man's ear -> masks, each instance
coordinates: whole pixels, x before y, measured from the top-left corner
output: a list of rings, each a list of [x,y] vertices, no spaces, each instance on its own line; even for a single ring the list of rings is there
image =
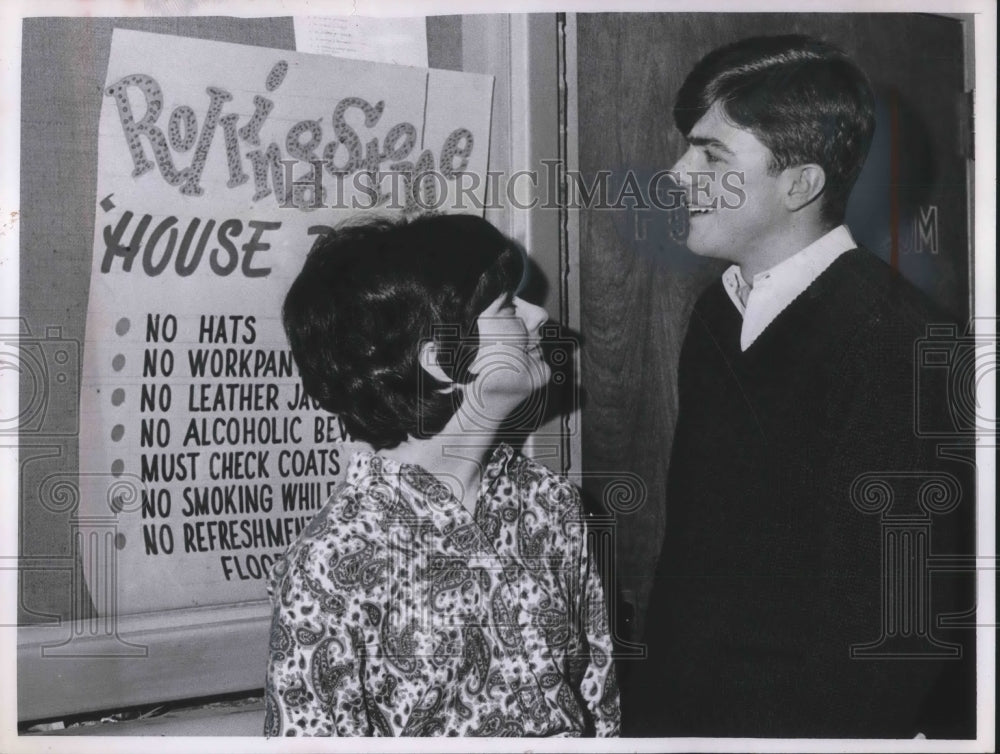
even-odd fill
[[[785,203],[787,208],[792,211],[796,211],[806,206],[815,200],[822,192],[825,186],[825,172],[821,166],[811,163],[788,168],[784,171],[787,183],[787,191],[785,195]]]
[[[420,367],[428,374],[440,383],[444,383],[445,387],[439,389],[439,392],[446,393],[453,391],[458,386],[445,372],[441,366],[439,358],[440,352],[436,343],[432,340],[427,340],[421,344],[418,357]]]

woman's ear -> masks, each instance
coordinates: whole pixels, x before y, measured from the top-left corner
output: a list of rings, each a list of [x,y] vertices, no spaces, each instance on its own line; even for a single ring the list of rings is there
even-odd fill
[[[436,342],[432,340],[426,340],[421,344],[418,358],[420,367],[439,383],[444,383],[445,387],[439,388],[438,393],[449,393],[457,388],[458,384],[453,381],[442,368],[440,362],[440,350]]]

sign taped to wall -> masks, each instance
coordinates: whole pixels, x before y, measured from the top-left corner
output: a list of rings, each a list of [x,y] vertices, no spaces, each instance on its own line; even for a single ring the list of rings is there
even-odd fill
[[[266,570],[325,501],[349,459],[351,442],[340,423],[303,396],[280,322],[281,300],[314,241],[339,222],[363,212],[402,213],[427,210],[482,213],[485,192],[493,79],[489,76],[397,66],[115,29],[100,114],[94,241],[81,392],[80,485],[77,544],[97,612],[134,613],[262,599]]]

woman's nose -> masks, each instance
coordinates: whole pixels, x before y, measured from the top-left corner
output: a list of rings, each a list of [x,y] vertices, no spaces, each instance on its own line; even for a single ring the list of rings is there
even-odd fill
[[[529,332],[536,332],[549,318],[548,313],[544,307],[533,304],[529,302],[523,301],[522,306],[522,315],[526,326]]]

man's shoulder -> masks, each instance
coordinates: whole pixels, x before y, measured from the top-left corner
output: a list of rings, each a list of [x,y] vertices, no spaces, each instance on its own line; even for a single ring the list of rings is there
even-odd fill
[[[827,282],[825,290],[836,302],[836,306],[846,313],[854,312],[872,324],[888,323],[897,328],[925,329],[928,324],[944,322],[949,318],[927,295],[898,271],[865,247],[860,246],[843,254],[817,280],[821,287]]]
[[[901,357],[912,352],[916,340],[926,335],[930,326],[951,321],[928,296],[871,251],[859,246],[843,253],[825,270],[781,313],[776,321],[796,339],[827,343],[831,350],[848,354],[870,351],[879,358],[885,358],[896,352]]]
[[[922,340],[928,337],[935,326],[954,324],[954,320],[943,312],[928,296],[872,252],[860,247],[843,254],[816,282],[818,291],[810,294],[822,298],[822,320],[830,329],[830,351],[839,354],[836,370],[845,386],[851,382],[850,376],[877,381],[885,390],[905,392],[912,390],[914,364]]]

